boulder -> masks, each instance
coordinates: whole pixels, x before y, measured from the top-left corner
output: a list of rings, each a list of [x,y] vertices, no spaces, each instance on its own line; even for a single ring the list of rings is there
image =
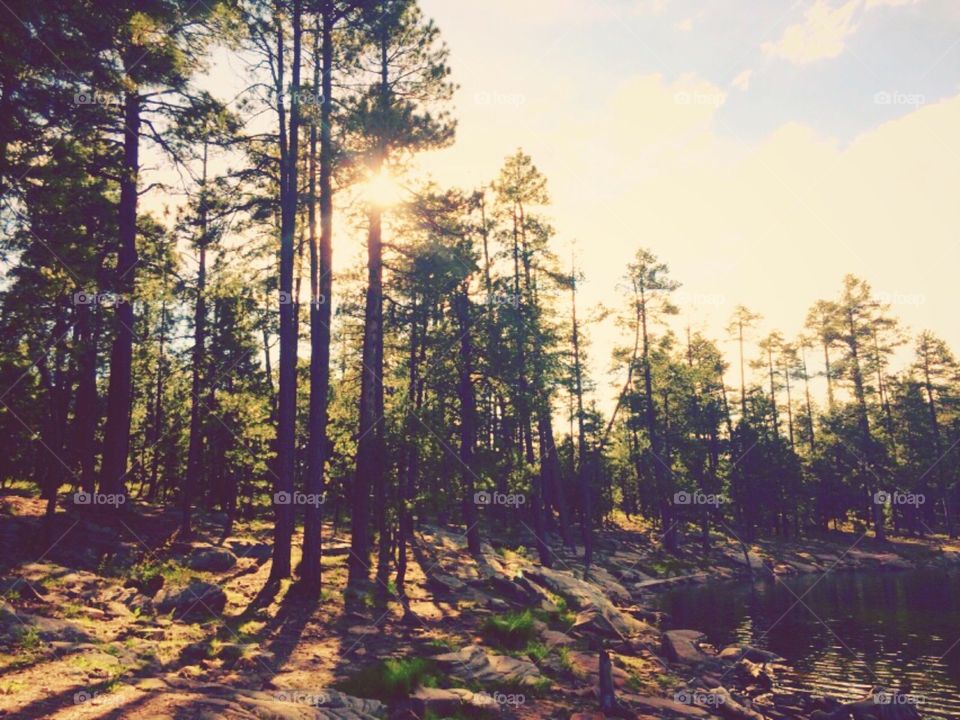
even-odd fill
[[[661,648],[664,655],[671,661],[689,664],[697,664],[714,659],[699,649],[699,642],[705,638],[704,634],[695,630],[681,630],[668,630],[661,634]]]
[[[230,569],[237,563],[237,556],[230,550],[222,547],[208,546],[198,548],[192,551],[186,561],[187,566],[197,571],[222,572]]]
[[[268,544],[259,542],[255,540],[247,538],[238,538],[227,541],[227,544],[232,552],[239,558],[251,558],[259,562],[267,561],[272,555],[272,547]],[[324,554],[329,554],[327,546],[323,548]]]
[[[163,589],[154,601],[154,605],[158,612],[165,614],[172,612],[178,617],[191,616],[218,615],[223,612],[227,600],[225,591],[218,586],[210,583],[199,581],[194,581],[185,588],[175,589]]]

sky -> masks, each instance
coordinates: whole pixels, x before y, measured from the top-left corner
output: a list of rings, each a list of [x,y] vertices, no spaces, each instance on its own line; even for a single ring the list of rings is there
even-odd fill
[[[494,178],[504,158],[521,146],[547,176],[553,202],[550,210],[560,251],[574,241],[585,278],[583,302],[615,306],[623,301],[617,283],[636,248],[648,247],[666,262],[682,286],[675,296],[683,312],[678,322],[720,339],[733,307],[741,303],[765,315],[757,334],[777,328],[789,338],[800,332],[807,309],[816,299],[836,297],[846,272],[863,276],[910,330],[932,329],[960,352],[958,269],[960,258],[960,3],[952,0],[502,0],[420,0],[450,46],[459,122],[456,145],[422,158],[421,166],[441,183],[473,188]],[[605,373],[618,332],[611,322],[592,327],[594,373]]]
[[[434,19],[450,49],[458,127],[455,145],[420,156],[418,168],[442,185],[471,189],[492,182],[507,155],[524,148],[548,179],[557,254],[569,258],[572,245],[586,280],[581,286],[581,318],[590,318],[590,306],[623,307],[620,277],[638,247],[653,250],[682,285],[674,296],[682,314],[672,323],[678,332],[689,326],[717,340],[732,362],[737,348],[724,331],[735,305],[742,304],[764,315],[755,338],[777,328],[790,340],[801,331],[808,308],[818,299],[836,297],[847,272],[865,278],[911,333],[930,328],[960,353],[958,270],[960,257],[960,4],[957,0],[613,0],[419,0],[426,15]],[[590,360],[600,406],[610,410],[623,381],[622,368],[610,373],[611,348],[624,342],[612,320],[586,326],[592,343]],[[344,206],[350,193],[340,193],[333,264],[338,272],[363,261],[365,235]],[[227,100],[250,82],[245,63],[224,49],[215,57],[205,85]],[[900,368],[912,358],[907,344],[895,356]],[[739,371],[731,367],[728,383],[739,386]]]

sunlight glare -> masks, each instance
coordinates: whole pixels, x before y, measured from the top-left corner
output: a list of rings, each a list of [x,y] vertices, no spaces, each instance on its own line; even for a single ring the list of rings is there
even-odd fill
[[[367,203],[381,208],[392,206],[401,201],[403,189],[397,178],[390,173],[388,169],[384,168],[377,173],[370,176],[363,185],[362,196]]]

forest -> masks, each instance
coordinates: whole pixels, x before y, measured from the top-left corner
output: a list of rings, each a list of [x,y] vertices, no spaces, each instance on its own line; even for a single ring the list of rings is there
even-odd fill
[[[631,702],[661,689],[633,677],[628,648],[661,675],[690,659],[654,609],[625,613],[636,586],[727,565],[732,573],[771,577],[822,566],[809,548],[837,542],[833,560],[871,548],[862,565],[951,553],[960,523],[960,363],[934,331],[909,328],[854,267],[830,297],[812,300],[798,336],[763,328],[764,307],[732,306],[723,336],[701,330],[669,265],[672,249],[651,237],[620,237],[632,258],[616,278],[617,306],[586,303],[580,291],[587,279],[553,222],[550,179],[523,148],[507,152],[496,175],[451,188],[414,171],[418,156],[456,143],[456,72],[440,29],[414,0],[148,0],[133,2],[6,0],[0,13],[0,313],[0,481],[4,626],[0,704],[14,717],[55,717],[67,705],[81,717],[203,717],[199,704],[171,709],[187,692],[211,698],[213,691],[166,681],[167,706],[112,705],[118,684],[180,667],[198,637],[186,634],[173,659],[123,660],[107,681],[47,690],[16,704],[50,658],[42,624],[27,622],[64,587],[50,560],[129,589],[127,625],[172,611],[176,625],[203,604],[211,617],[184,628],[242,646],[238,657],[217,658],[192,679],[232,684],[224,673],[266,661],[276,675],[309,622],[332,636],[362,627],[386,646],[359,660],[345,642],[324,656],[347,702],[331,691],[301,702],[304,685],[238,684],[279,698],[224,697],[212,717],[384,717],[388,705],[392,717],[472,717],[488,698],[510,717],[604,717],[672,717],[678,708],[730,717],[848,717],[832,706],[771,703],[769,713],[743,699],[767,677],[766,660],[745,652],[736,669],[748,680],[686,701],[670,686],[671,707]],[[474,672],[453,711],[442,654],[422,667],[413,660],[455,645],[438,646],[423,589],[457,598],[458,617],[486,637],[516,663],[590,667],[597,695],[536,700],[552,680],[501,679],[491,688]],[[587,641],[564,654],[529,647],[538,624]],[[229,54],[248,84],[237,96],[219,97],[215,69]],[[240,604],[221,573],[249,562],[250,597]],[[479,579],[430,573],[451,554],[478,567]],[[600,321],[616,325],[615,347],[591,342]],[[393,653],[402,633],[416,636],[412,661]],[[191,611],[171,591],[188,576],[190,569]],[[363,237],[362,263],[347,264],[357,232]],[[81,591],[77,615],[98,605]],[[494,596],[485,606],[464,587]],[[76,702],[76,687],[100,699]],[[262,620],[263,636],[242,624]],[[650,647],[629,637],[657,637]]]

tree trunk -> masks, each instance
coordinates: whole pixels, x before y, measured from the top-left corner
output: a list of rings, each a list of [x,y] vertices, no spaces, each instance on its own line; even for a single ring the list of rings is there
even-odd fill
[[[205,361],[206,323],[206,249],[208,232],[206,202],[207,156],[207,144],[205,141],[203,159],[200,206],[200,237],[198,243],[198,264],[197,285],[194,315],[194,344],[192,355],[191,405],[187,471],[182,492],[182,516],[180,534],[181,540],[188,540],[191,536],[191,511],[192,497],[200,486],[203,473],[203,447],[204,443],[201,413],[202,371]]]
[[[309,215],[310,230],[311,296],[310,320],[311,326],[311,371],[308,460],[306,494],[323,497],[325,464],[329,454],[327,434],[331,324],[332,282],[332,138],[330,128],[332,116],[332,33],[335,20],[329,7],[323,16],[320,44],[320,58],[315,58],[314,87],[317,85],[318,66],[322,66],[322,100],[320,126],[320,207],[321,221],[319,249],[316,242],[316,126],[311,127]],[[320,505],[307,504],[303,548],[303,566],[302,577],[305,588],[316,597],[321,589],[322,517]]]
[[[473,357],[470,311],[467,284],[465,280],[453,300],[460,333],[460,355],[458,392],[460,404],[460,446],[461,480],[463,484],[463,510],[469,551],[475,556],[480,555],[480,539],[477,508],[474,497],[474,483],[475,475],[473,455],[476,438],[476,399],[472,381]]]
[[[115,331],[111,354],[103,457],[99,490],[106,494],[125,495],[125,478],[130,442],[134,310],[132,294],[135,288],[135,270],[138,260],[136,244],[139,160],[139,143],[141,98],[137,90],[133,88],[124,95],[124,145],[118,216],[119,247],[114,284],[118,297],[115,313]]]
[[[573,281],[571,288],[572,318],[572,337],[574,368],[574,387],[576,399],[577,437],[576,466],[576,474],[581,505],[581,535],[584,546],[584,563],[587,573],[592,561],[592,516],[591,489],[585,463],[586,443],[584,420],[583,391],[583,374],[580,351],[579,328],[576,310],[576,268],[572,272]]]
[[[290,92],[291,100],[289,135],[286,130],[282,102],[280,106],[281,184],[280,278],[279,297],[280,329],[279,346],[279,381],[276,476],[274,486],[275,520],[273,557],[270,576],[273,581],[291,576],[291,544],[294,527],[294,507],[292,503],[294,486],[296,440],[297,332],[296,309],[293,286],[298,187],[299,110],[301,43],[301,0],[294,0],[292,18],[292,52]],[[279,88],[281,94],[287,90],[283,83],[283,63],[284,41],[279,19],[277,40]]]

